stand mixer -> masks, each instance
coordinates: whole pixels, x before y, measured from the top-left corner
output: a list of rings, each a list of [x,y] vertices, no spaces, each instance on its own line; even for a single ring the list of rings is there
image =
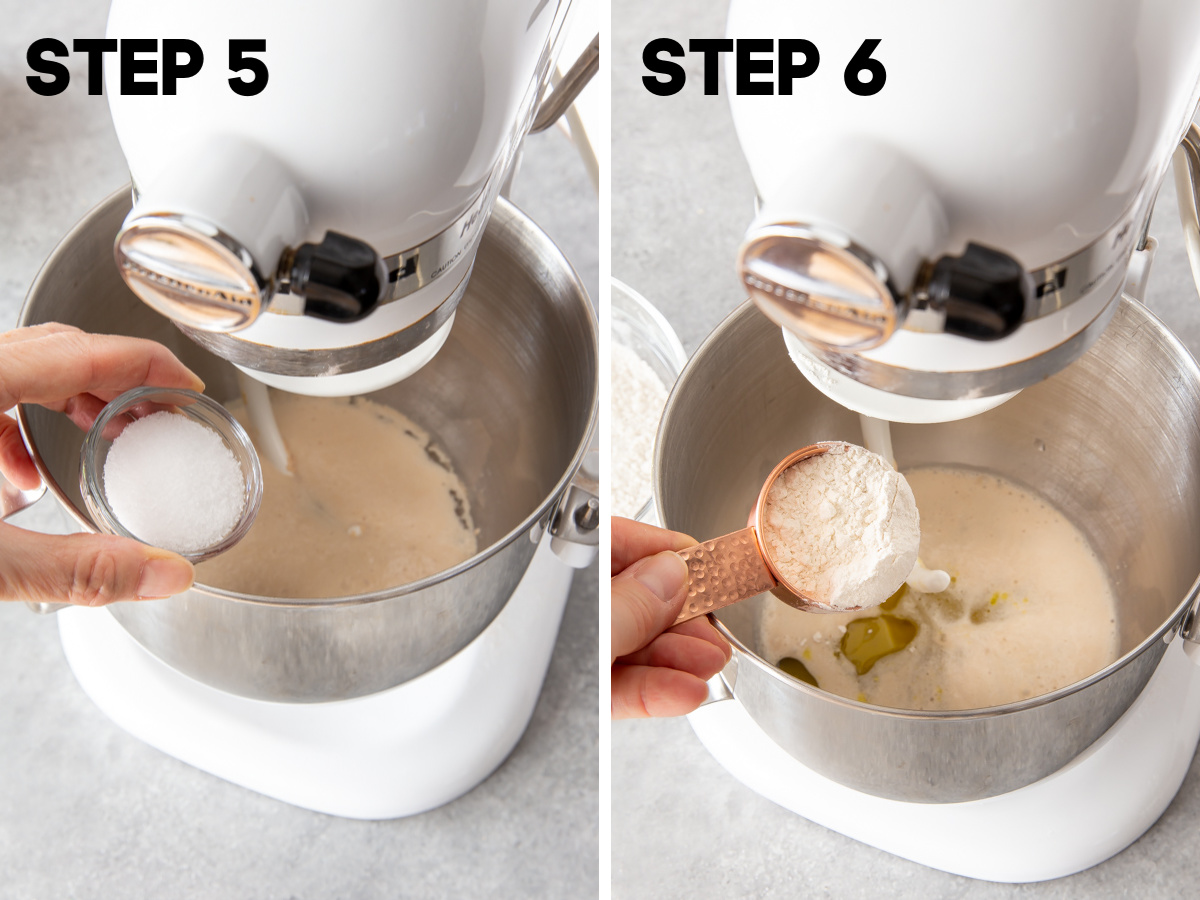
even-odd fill
[[[569,4],[465,0],[448,4],[356,2],[296,8],[229,2],[189,11],[141,0],[116,0],[111,7],[106,37],[124,39],[147,34],[186,34],[203,47],[224,47],[232,37],[252,34],[263,39],[270,73],[266,89],[250,97],[231,91],[223,78],[195,78],[172,97],[108,92],[114,125],[133,177],[135,202],[115,239],[116,262],[132,290],[204,347],[276,388],[327,396],[367,392],[397,382],[425,364],[444,342],[467,284],[480,236],[550,79],[553,43],[560,37]],[[567,78],[555,106],[563,111],[587,78]],[[110,84],[118,83],[118,59],[111,55],[106,72]],[[329,62],[314,62],[319,48],[331,48]]]
[[[1139,304],[1156,244],[1145,234],[1152,205],[1177,145],[1183,205],[1195,209],[1196,133],[1185,135],[1200,96],[1195,7],[1179,4],[974,4],[914,17],[912,7],[863,3],[853,16],[827,6],[733,0],[728,37],[802,35],[820,47],[823,59],[849,59],[864,37],[882,38],[876,55],[888,67],[884,89],[870,98],[853,96],[833,73],[810,78],[790,97],[739,95],[727,84],[736,131],[759,193],[757,215],[738,253],[738,274],[755,306],[784,331],[788,374],[776,333],[772,343],[747,306],[732,314],[693,357],[663,413],[654,489],[666,527],[705,534],[744,524],[746,499],[724,483],[719,497],[688,498],[684,477],[694,483],[740,482],[741,495],[768,470],[747,472],[722,458],[721,439],[761,447],[765,461],[815,440],[862,439],[854,413],[909,425],[896,431],[901,465],[959,464],[1000,472],[1037,489],[1073,513],[1130,602],[1122,609],[1121,661],[1073,688],[1033,703],[961,715],[912,716],[840,701],[778,673],[758,655],[755,620],[749,609],[717,615],[734,660],[711,684],[709,702],[689,718],[703,743],[738,780],[807,819],[936,869],[1000,882],[1055,878],[1089,867],[1122,850],[1155,821],[1178,790],[1200,737],[1199,677],[1192,656],[1199,561],[1192,461],[1108,452],[1126,440],[1104,432],[1147,427],[1156,442],[1173,443],[1173,420],[1143,422],[1131,405],[1159,403],[1158,380],[1120,360],[1137,352],[1194,399],[1196,363]],[[1172,517],[1172,550],[1152,564],[1144,547],[1162,536],[1102,534],[1111,502],[1128,503],[1122,529],[1136,531],[1145,520],[1131,510]],[[1050,713],[1124,673],[1123,696],[1060,719]],[[1134,485],[1122,470],[1133,461],[1180,470],[1180,483]],[[1090,406],[1088,391],[1129,413],[1112,419]],[[1192,215],[1184,216],[1190,244],[1196,244]]]
[[[1150,256],[1139,256],[1156,192],[1200,98],[1200,56],[1188,37],[1198,25],[1190,3],[1157,2],[1136,11],[1123,4],[986,3],[919,16],[882,4],[865,4],[859,19],[830,8],[735,0],[729,10],[728,35],[737,39],[777,32],[809,35],[827,59],[851,58],[864,20],[883,38],[875,55],[892,63],[883,89],[868,98],[851,94],[833,72],[811,76],[791,97],[739,95],[729,86],[733,122],[758,190],[759,212],[738,253],[738,270],[751,299],[784,330],[790,354],[814,384],[848,408],[888,421],[945,421],[982,412],[1077,359],[1103,330],[1127,281],[1143,284]]]
[[[547,96],[554,45],[568,4],[465,3],[433,11],[420,4],[380,4],[233,7],[199,14],[118,0],[110,12],[108,36],[185,33],[214,48],[249,28],[267,41],[272,86],[253,99],[199,81],[167,97],[110,95],[113,120],[135,182],[93,210],[57,247],[30,290],[19,324],[53,321],[159,339],[199,373],[217,400],[236,397],[236,368],[278,388],[325,397],[365,392],[419,420],[456,462],[475,509],[480,551],[462,564],[417,582],[372,594],[313,601],[243,595],[202,585],[162,603],[61,611],[60,628],[68,661],[87,694],[122,727],[153,746],[233,782],[306,808],[362,819],[415,814],[450,801],[483,780],[512,750],[533,713],[575,568],[588,567],[596,558],[596,471],[589,445],[596,395],[595,324],[586,292],[556,246],[500,194],[540,101],[537,128],[550,124],[595,68],[595,50]],[[22,431],[48,488],[81,526],[91,528],[74,484],[76,436],[38,408],[21,408]],[[335,47],[336,69],[314,62],[316,47]],[[386,42],[415,32],[423,37],[398,54]]]

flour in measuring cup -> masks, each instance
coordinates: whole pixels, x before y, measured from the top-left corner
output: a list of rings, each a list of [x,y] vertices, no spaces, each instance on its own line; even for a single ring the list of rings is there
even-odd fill
[[[877,606],[898,589],[915,566],[920,540],[919,517],[913,493],[905,479],[877,454],[847,443],[795,463],[778,476],[768,491],[761,538],[779,574],[806,596],[828,607],[843,610]]]

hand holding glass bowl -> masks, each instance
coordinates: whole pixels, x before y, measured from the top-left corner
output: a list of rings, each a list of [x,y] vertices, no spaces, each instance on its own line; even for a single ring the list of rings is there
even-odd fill
[[[175,390],[203,390],[203,383],[162,344],[131,337],[87,334],[75,328],[53,323],[0,333],[0,408],[7,410],[19,403],[36,404],[67,415],[82,429],[90,428],[108,402],[131,388],[149,384]],[[194,577],[191,563],[179,555],[124,538],[108,535],[80,534],[63,536],[43,535],[0,522],[0,599],[96,606],[120,600],[149,599],[170,596],[188,590]],[[10,497],[25,493],[5,506],[5,515],[30,502],[28,494],[40,487],[41,479],[13,417],[0,415],[0,471],[8,483]]]

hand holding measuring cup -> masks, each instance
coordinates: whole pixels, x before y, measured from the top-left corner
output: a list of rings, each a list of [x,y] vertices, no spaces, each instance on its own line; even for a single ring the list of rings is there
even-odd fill
[[[170,388],[201,390],[204,384],[165,347],[152,341],[120,336],[92,335],[57,323],[15,329],[0,335],[0,409],[9,409],[19,403],[37,404],[67,415],[83,430],[90,427],[107,402],[130,388],[148,384]],[[0,523],[0,599],[99,606],[113,601],[167,597],[190,588],[193,578],[192,564],[178,555],[120,537],[86,534],[54,536],[35,533]],[[22,491],[40,487],[39,473],[23,442],[16,422],[7,415],[0,417],[0,473]]]
[[[687,589],[687,572],[684,564],[674,552],[693,544],[694,538],[640,522],[613,516],[611,523],[612,542],[611,579],[611,694],[613,719],[684,715],[699,706],[707,694],[706,681],[724,667],[733,651],[708,620],[700,619],[671,627]]]
[[[679,551],[689,570],[689,594],[676,621],[680,623],[768,591],[795,608],[815,612],[851,611],[881,604],[904,583],[916,564],[920,535],[915,499],[905,479],[877,454],[844,442],[823,442],[803,448],[783,459],[768,476],[759,494],[752,526]]]

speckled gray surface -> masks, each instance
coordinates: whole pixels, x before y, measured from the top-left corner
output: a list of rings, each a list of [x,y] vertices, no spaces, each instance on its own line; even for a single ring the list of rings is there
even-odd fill
[[[21,604],[0,604],[0,898],[38,898],[258,898],[595,897],[598,887],[597,568],[577,574],[542,695],[528,730],[509,759],[484,784],[448,806],[410,819],[374,823],[343,820],[287,806],[202,773],[138,742],[107,720],[79,689],[65,663],[53,619],[35,616]],[[0,327],[12,327],[29,282],[58,239],[92,206],[128,179],[103,98],[88,96],[79,81],[57,98],[38,97],[25,86],[25,49],[34,38],[102,36],[107,4],[77,0],[36,5],[2,0],[0,12]],[[596,197],[572,148],[556,130],[530,139],[514,198],[563,247],[594,297],[599,281]],[[59,521],[51,508],[40,505],[20,519],[26,526],[54,531]]]
[[[1177,798],[1149,832],[1124,852],[1092,870],[1052,882],[1021,886],[978,882],[926,868],[856,842],[783,810],[739,784],[707,754],[683,719],[614,723],[612,735],[613,898],[820,897],[841,898],[1106,898],[1195,897],[1200,879],[1200,855],[1194,851],[1200,830],[1200,771],[1195,762]],[[612,273],[657,304],[672,322],[689,353],[743,297],[732,269],[732,255],[752,214],[753,186],[734,137],[726,97],[706,97],[693,86],[701,68],[688,56],[689,87],[672,98],[656,98],[642,87],[641,48],[653,37],[713,37],[723,34],[726,0],[650,4],[613,0],[612,67]],[[1161,242],[1149,283],[1148,303],[1196,353],[1200,352],[1200,309],[1184,253],[1173,193],[1168,183],[1159,200],[1151,231]]]

